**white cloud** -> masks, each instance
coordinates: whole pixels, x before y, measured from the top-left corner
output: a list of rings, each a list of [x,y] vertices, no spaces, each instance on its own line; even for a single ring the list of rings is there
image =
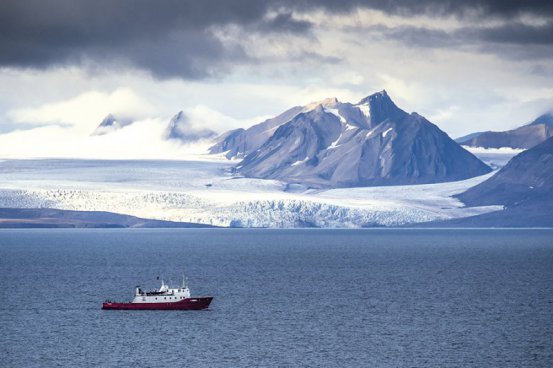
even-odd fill
[[[181,144],[177,141],[163,140],[163,134],[168,122],[164,119],[145,119],[134,123],[119,130],[102,136],[92,136],[83,134],[79,129],[50,125],[27,130],[20,130],[0,135],[0,158],[81,158],[114,159],[213,159],[215,158],[203,157],[211,143],[210,141],[202,141],[191,144]]]
[[[452,47],[425,48],[413,47],[376,37],[365,30],[374,25],[384,25],[388,27],[419,26],[452,31],[462,25],[457,18],[442,18],[389,16],[377,11],[361,10],[348,14],[331,14],[324,12],[292,15],[297,19],[305,19],[315,22],[309,37],[305,38],[290,34],[285,37],[258,33],[246,34],[234,25],[212,30],[226,43],[238,45],[258,60],[236,66],[224,78],[192,81],[178,79],[156,80],[144,72],[133,70],[115,72],[108,70],[87,72],[75,67],[50,69],[44,71],[0,69],[0,124],[6,123],[5,132],[18,123],[53,124],[68,124],[72,129],[55,128],[60,135],[88,144],[87,136],[108,113],[138,118],[159,117],[166,121],[179,110],[183,110],[195,127],[221,131],[238,127],[247,127],[268,117],[274,116],[291,107],[334,96],[343,101],[355,102],[369,94],[385,88],[397,104],[406,111],[417,111],[454,137],[475,131],[508,129],[532,120],[546,110],[553,108],[553,75],[532,73],[534,65],[529,60],[502,60],[495,56],[472,48],[456,49]],[[24,147],[17,147],[16,141],[26,134],[0,136],[2,144],[12,143],[13,149],[23,154]],[[33,130],[32,135],[44,134],[44,140],[55,138],[46,130]],[[546,70],[553,70],[553,63],[541,62]],[[305,53],[315,55],[313,59],[301,57]],[[8,150],[0,147],[4,154]]]
[[[137,118],[144,118],[156,110],[143,98],[130,89],[126,88],[120,88],[110,93],[106,93],[95,91],[88,91],[66,100],[44,104],[37,107],[32,107],[20,108],[9,111],[7,115],[13,122],[47,125],[56,124],[69,125],[84,131],[92,131],[107,114],[111,113],[117,116]]]
[[[198,129],[209,129],[221,133],[227,130],[245,126],[252,123],[252,120],[246,121],[235,119],[212,109],[204,105],[198,105],[193,107],[184,109],[184,112],[190,123],[191,127]]]

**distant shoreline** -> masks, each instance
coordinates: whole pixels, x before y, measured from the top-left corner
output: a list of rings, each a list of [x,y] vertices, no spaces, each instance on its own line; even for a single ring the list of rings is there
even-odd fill
[[[112,228],[217,228],[217,226],[196,223],[167,221],[160,220],[146,219],[128,215],[102,211],[76,211],[45,208],[0,208],[0,228]]]
[[[245,229],[288,230],[310,229],[317,230],[376,230],[397,229],[414,230],[477,229],[553,229],[553,224],[549,226],[538,226],[533,227],[512,225],[508,226],[495,226],[487,221],[479,224],[472,220],[484,215],[441,221],[435,221],[424,223],[413,223],[400,226],[372,226],[354,228],[338,227],[285,227],[281,228],[263,227],[228,227],[197,223],[156,220],[136,217],[128,215],[102,211],[76,211],[45,208],[0,208],[0,229],[58,229],[63,228],[68,229],[85,228],[109,229],[150,228],[166,229],[177,228],[210,229]]]

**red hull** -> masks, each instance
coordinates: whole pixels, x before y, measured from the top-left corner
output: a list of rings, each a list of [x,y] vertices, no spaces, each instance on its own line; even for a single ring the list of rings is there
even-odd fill
[[[104,302],[101,309],[112,310],[200,310],[208,308],[213,298],[211,297],[192,297],[175,302],[163,303],[128,303],[108,302]]]

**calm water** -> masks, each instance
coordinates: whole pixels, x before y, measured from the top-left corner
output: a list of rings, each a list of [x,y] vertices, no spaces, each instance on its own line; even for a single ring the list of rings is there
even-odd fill
[[[553,367],[553,230],[358,230],[183,230],[0,230],[0,324],[0,366],[11,367],[97,366],[142,367],[172,366],[219,367],[256,366],[425,367]],[[101,302],[107,298],[129,300],[136,284],[158,288],[157,275],[176,281],[184,267],[194,294],[216,296],[209,311],[101,311]]]

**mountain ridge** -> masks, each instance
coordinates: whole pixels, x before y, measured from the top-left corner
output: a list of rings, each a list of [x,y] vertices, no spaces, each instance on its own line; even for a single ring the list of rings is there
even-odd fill
[[[545,201],[553,203],[551,196],[553,192],[553,136],[538,145],[515,156],[491,178],[457,196],[461,201],[470,206],[496,204],[511,206],[519,205],[528,201]]]
[[[533,121],[517,128],[506,131],[490,131],[474,133],[456,139],[456,142],[464,146],[488,148],[497,148],[508,147],[516,149],[528,149],[533,147],[542,142],[553,135],[553,113],[547,113],[540,116]]]
[[[212,148],[212,153],[225,153],[228,158],[242,158],[241,163],[235,167],[235,173],[248,177],[282,180],[286,182],[303,184],[312,187],[336,187],[430,183],[463,179],[488,173],[490,169],[473,155],[459,146],[442,131],[417,113],[408,114],[397,106],[384,90],[365,97],[355,104],[339,102],[335,97],[288,110],[284,113],[246,130],[236,130],[225,133]],[[255,136],[255,144],[248,145],[248,140],[254,127],[264,132]]]
[[[518,154],[493,176],[485,181],[455,196],[459,199],[468,207],[475,207],[493,205],[504,205],[504,210],[474,216],[449,220],[417,224],[416,227],[553,227],[553,136],[536,146]]]
[[[191,142],[203,139],[213,138],[217,134],[209,129],[200,129],[193,127],[188,119],[182,110],[179,110],[170,120],[163,134],[163,138],[167,140],[176,140],[182,142]]]
[[[109,113],[91,134],[93,136],[99,136],[107,134],[113,132],[131,124],[132,124],[132,121],[125,119],[119,120],[121,119],[116,118],[113,114]]]

